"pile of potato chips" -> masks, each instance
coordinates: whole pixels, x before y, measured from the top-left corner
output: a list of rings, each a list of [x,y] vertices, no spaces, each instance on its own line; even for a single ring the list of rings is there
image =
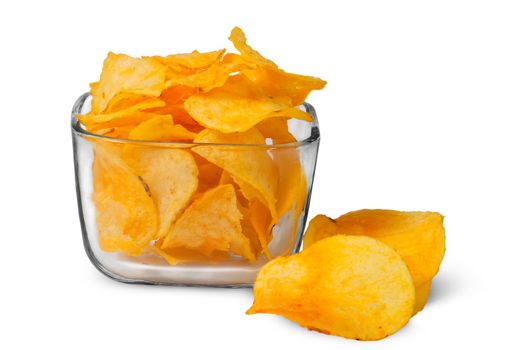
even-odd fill
[[[107,137],[89,139],[93,143],[95,156],[93,167],[94,185],[93,199],[95,204],[100,247],[106,252],[118,252],[134,257],[146,253],[159,254],[170,264],[189,261],[220,261],[231,258],[254,262],[261,253],[270,256],[267,246],[272,238],[272,229],[285,214],[292,213],[294,235],[305,203],[308,185],[300,160],[296,140],[289,131],[287,122],[290,118],[311,121],[312,116],[299,108],[311,91],[325,87],[324,80],[285,72],[249,46],[242,31],[236,27],[231,32],[230,39],[239,53],[228,53],[224,50],[135,58],[122,54],[108,53],[99,81],[91,84],[92,107],[90,113],[77,117],[87,132]],[[276,144],[288,144],[292,146],[275,149]]]
[[[422,310],[428,298],[432,279],[438,271],[445,252],[445,233],[442,216],[434,212],[402,212],[391,210],[359,210],[344,215],[334,220],[322,215],[316,216],[310,223],[304,237],[304,250],[296,255],[274,259],[264,266],[257,276],[254,289],[255,301],[248,313],[272,313],[281,315],[308,328],[330,334],[361,340],[374,340],[384,338],[402,328],[414,314]]]
[[[310,122],[313,117],[300,108],[310,91],[324,88],[326,82],[317,78],[288,73],[250,47],[241,29],[233,28],[230,39],[239,53],[227,53],[223,50],[137,58],[110,53],[105,60],[100,80],[91,84],[92,108],[90,113],[78,117],[85,131],[102,137],[87,136],[94,148],[93,189],[99,243],[102,250],[134,257],[144,254],[158,254],[171,266],[181,262],[239,260],[252,263],[262,254],[271,259],[268,248],[274,226],[287,216],[291,221],[292,245],[306,201],[308,186],[296,139],[289,131],[288,119],[294,118]],[[304,238],[304,251],[292,256],[280,256],[267,263],[258,274],[254,288],[255,301],[247,313],[272,313],[281,315],[310,329],[354,339],[367,340],[381,339],[401,329],[414,314],[423,309],[429,295],[432,280],[438,271],[445,252],[445,237],[442,215],[432,212],[400,212],[389,210],[361,210],[344,215],[334,220],[322,215],[316,216],[310,223]]]

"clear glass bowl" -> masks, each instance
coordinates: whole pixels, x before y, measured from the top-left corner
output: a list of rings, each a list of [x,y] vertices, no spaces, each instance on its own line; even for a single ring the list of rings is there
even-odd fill
[[[78,206],[84,246],[88,257],[96,268],[107,276],[119,282],[172,285],[200,285],[230,287],[251,286],[259,269],[271,258],[292,254],[299,251],[308,210],[320,138],[317,118],[314,108],[307,103],[300,107],[312,115],[314,119],[311,123],[291,118],[288,122],[289,130],[297,142],[269,145],[270,140],[266,139],[266,145],[216,144],[188,142],[165,142],[139,141],[111,138],[90,133],[81,124],[75,116],[88,113],[91,108],[91,96],[87,93],[79,97],[73,108],[71,121]],[[251,185],[234,183],[235,178],[229,176],[229,182],[236,188],[238,205],[241,209],[243,234],[248,238],[255,259],[247,259],[233,253],[218,251],[207,255],[187,247],[160,252],[162,238],[150,236],[141,252],[122,248],[122,243],[115,243],[110,239],[118,236],[118,226],[128,232],[119,232],[119,238],[141,237],[148,228],[153,216],[142,218],[144,207],[136,205],[144,200],[157,202],[150,191],[149,183],[128,166],[121,158],[125,149],[134,148],[138,154],[171,150],[180,150],[202,161],[195,153],[203,148],[208,151],[248,160],[254,164],[258,159],[267,160],[270,165],[262,168],[256,178],[267,179],[275,172],[277,181],[273,193],[274,202],[263,201],[258,207],[270,208],[269,203],[274,203],[274,209],[260,215],[268,219],[250,220],[253,215],[251,196],[238,197]],[[168,233],[186,210],[182,208],[175,214]],[[186,205],[187,209],[204,190],[199,188]],[[177,264],[168,263],[163,253],[176,258]],[[206,237],[210,231],[202,230],[194,234]],[[108,192],[107,200],[102,200],[103,196],[104,187]],[[123,210],[127,204],[135,208],[128,210]],[[301,173],[300,177],[294,176],[295,170]],[[171,201],[165,201],[164,205],[170,207]],[[194,215],[192,221],[198,221],[199,217]],[[263,236],[264,246],[258,237]],[[171,177],[169,168],[165,175]],[[204,220],[214,220],[208,215]],[[181,176],[177,171],[172,176]],[[158,222],[163,220],[159,213]],[[114,227],[114,234],[108,232]],[[208,188],[217,185],[211,183]]]

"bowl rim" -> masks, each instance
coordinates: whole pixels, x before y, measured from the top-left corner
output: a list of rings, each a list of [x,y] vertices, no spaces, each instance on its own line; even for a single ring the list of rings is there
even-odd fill
[[[249,147],[273,149],[280,148],[295,148],[306,145],[312,144],[320,140],[320,134],[318,120],[316,112],[313,106],[305,101],[300,107],[302,108],[314,118],[310,125],[311,131],[309,136],[302,140],[294,142],[273,144],[242,144],[220,143],[191,142],[171,141],[141,140],[135,140],[110,137],[93,133],[84,129],[77,117],[81,112],[85,104],[91,96],[88,91],[79,97],[74,104],[71,115],[71,128],[74,135],[117,143],[139,144],[157,146],[187,147],[198,146],[222,146]]]

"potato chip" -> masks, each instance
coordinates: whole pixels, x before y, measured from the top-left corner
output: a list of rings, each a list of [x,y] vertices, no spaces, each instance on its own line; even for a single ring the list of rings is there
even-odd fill
[[[197,262],[204,263],[213,263],[222,262],[231,258],[229,252],[215,251],[207,255],[200,253],[200,252],[182,247],[169,249],[161,249],[158,245],[153,245],[151,251],[156,254],[160,255],[168,264],[172,265],[176,265],[182,263],[193,263]]]
[[[277,198],[277,212],[280,216],[284,215],[287,211],[295,205],[299,208],[305,203],[300,203],[300,201],[305,199],[307,192],[305,177],[301,164],[299,152],[296,148],[287,148],[285,149],[278,149],[273,152],[273,159],[278,171],[279,177],[279,184]]]
[[[275,100],[281,99],[285,102],[287,95],[290,99],[290,105],[295,106],[302,105],[311,91],[323,89],[326,84],[326,82],[318,78],[290,73],[285,72],[279,69],[263,68],[253,70],[248,70],[243,73],[258,86],[262,89],[263,93],[271,97]]]
[[[408,269],[400,255],[387,245],[377,240],[367,237],[338,235],[322,240],[300,253],[289,257],[279,257],[269,262],[260,271],[254,284],[254,303],[247,313],[271,313],[283,316],[312,330],[353,339],[366,340],[380,339],[396,332],[408,322],[413,311],[415,296],[413,281]]]
[[[263,120],[274,117],[291,117],[308,121],[313,120],[310,115],[300,110],[275,101],[266,96],[262,95],[258,90],[247,78],[242,75],[237,75],[229,78],[225,84],[220,88],[216,88],[206,93],[197,94],[190,97],[185,101],[184,106],[187,112],[200,124],[208,128],[225,133],[239,132],[243,132],[248,130]]]
[[[304,237],[304,247],[308,247],[319,240],[332,235],[342,234],[353,235],[366,235],[380,240],[395,249],[404,259],[413,277],[416,289],[417,299],[415,313],[422,309],[428,297],[427,287],[430,289],[430,282],[437,273],[445,252],[445,233],[443,225],[443,216],[434,212],[405,212],[390,210],[361,210],[348,213],[334,220],[334,228],[329,219],[321,215],[314,218],[310,223]]]
[[[192,156],[188,151],[179,149],[172,148],[152,147],[142,145],[126,145],[123,152],[123,157],[130,167],[134,170],[135,174],[142,178],[146,185],[157,207],[160,225],[156,238],[164,237],[169,231],[169,229],[176,218],[188,204],[198,185],[197,179],[198,169]]]
[[[201,53],[196,50],[190,53],[176,54],[169,55],[164,57],[156,56],[155,58],[165,65],[170,66],[179,66],[184,68],[188,70],[199,70],[204,69],[219,61],[225,53],[225,49],[220,50]]]
[[[207,92],[215,88],[223,86],[229,78],[230,74],[238,72],[248,67],[247,65],[242,63],[238,64],[232,63],[226,65],[219,62],[212,65],[207,69],[183,76],[178,76],[168,79],[165,84],[165,87],[170,88],[170,87],[179,85],[197,88],[202,92]]]
[[[169,233],[165,238],[162,245],[162,249],[169,248],[177,248],[181,247],[194,250],[205,255],[209,255],[215,251],[230,251],[243,257],[251,261],[255,259],[251,249],[249,241],[241,232],[241,220],[242,216],[237,207],[237,203],[235,191],[232,185],[223,185],[209,190],[191,204],[178,219]]]
[[[101,130],[109,128],[130,127],[130,130],[142,123],[152,118],[159,117],[163,117],[168,120],[171,120],[172,124],[172,115],[165,115],[150,113],[141,111],[125,115],[121,117],[105,122],[94,124],[87,126],[87,131],[91,132],[96,133],[97,130]]]
[[[241,54],[247,61],[264,66],[275,68],[278,66],[272,61],[265,58],[261,54],[246,43],[246,38],[244,32],[238,27],[234,27],[231,32],[229,39],[232,42],[234,46]]]
[[[90,125],[109,122],[116,119],[128,118],[132,118],[132,116],[140,111],[158,107],[163,107],[165,104],[165,102],[157,98],[148,98],[150,99],[145,99],[135,104],[124,109],[112,112],[95,114],[91,113],[84,116],[79,116],[78,119],[85,125]]]
[[[194,94],[198,92],[197,88],[186,86],[180,85],[176,85],[166,89],[161,92],[160,99],[166,103],[167,106],[182,106],[183,102],[189,97]]]
[[[276,169],[266,149],[259,147],[254,147],[251,145],[261,145],[264,141],[263,137],[254,127],[246,132],[242,133],[224,134],[210,130],[203,130],[193,141],[201,143],[226,144],[236,144],[232,147],[224,145],[222,146],[215,145],[194,147],[192,150],[209,161],[222,168],[229,173],[248,199],[256,198],[263,202],[269,209],[273,218],[277,218],[275,194],[277,193],[278,182]],[[241,144],[250,145],[242,147],[236,146]]]
[[[417,313],[423,309],[429,297],[430,293],[431,286],[432,280],[428,281],[418,285],[415,285],[415,289],[416,297],[413,315]]]
[[[165,77],[165,66],[154,58],[135,58],[122,54],[115,54],[110,52],[105,60],[99,82],[91,85],[92,105],[92,112],[97,114],[103,112],[106,108],[110,100],[117,94],[121,92],[133,93],[146,96],[159,96],[164,87]]]
[[[125,125],[127,126],[109,127],[104,129],[100,128],[96,130],[90,131],[95,134],[104,136],[112,138],[123,139],[128,139],[128,136],[131,130],[132,130],[134,126],[130,125]]]
[[[256,230],[252,227],[250,222],[246,220],[243,219],[241,222],[242,229],[242,233],[248,238],[252,252],[255,256],[259,256],[257,255],[262,252],[263,249],[259,240],[259,238]]]
[[[249,203],[248,210],[248,219],[256,233],[261,246],[262,250],[270,260],[271,256],[268,250],[268,244],[271,239],[271,231],[273,224],[272,217],[267,207],[263,203],[258,200],[253,200]]]
[[[258,86],[268,96],[275,100],[289,96],[291,100],[291,105],[296,106],[302,104],[305,100],[308,94],[313,90],[318,90],[323,88],[327,83],[319,78],[288,73],[278,68],[276,64],[262,56],[261,54],[249,46],[246,42],[246,37],[240,28],[234,27],[229,38],[240,53],[242,58],[247,62],[259,65],[257,69],[245,71],[244,74]],[[234,61],[238,61],[237,57],[233,57]]]
[[[193,153],[195,161],[199,170],[198,175],[198,186],[197,193],[203,193],[219,185],[226,184],[220,182],[224,172],[223,169],[214,164],[210,162],[206,159],[195,153]]]
[[[102,249],[109,252],[121,252],[130,256],[137,256],[141,254],[151,239],[155,237],[158,227],[158,218],[155,204],[146,191],[142,182],[128,167],[121,159],[116,152],[99,143],[94,142],[95,158],[93,165],[93,174],[94,188],[93,199],[96,210],[96,219],[99,235],[99,242]]]
[[[174,125],[173,120],[171,116],[156,116],[137,125],[129,134],[129,139],[133,140],[164,141],[190,141],[197,136],[196,134],[188,130],[181,125]]]
[[[338,234],[336,226],[334,220],[324,215],[321,214],[314,217],[309,223],[305,232],[303,240],[304,244],[304,248],[308,248],[315,243],[321,240]]]
[[[157,100],[157,98],[140,95],[133,93],[123,92],[119,92],[115,96],[111,98],[107,106],[103,112],[99,113],[91,113],[94,114],[106,114],[114,112],[122,111],[129,108],[144,102],[148,101]]]
[[[266,139],[271,139],[274,145],[279,144],[290,143],[298,141],[290,132],[288,128],[287,118],[270,118],[260,122],[255,126],[261,133]]]

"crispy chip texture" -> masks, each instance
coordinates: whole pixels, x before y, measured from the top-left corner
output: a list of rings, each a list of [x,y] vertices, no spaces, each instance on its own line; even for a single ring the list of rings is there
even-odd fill
[[[289,257],[279,257],[266,264],[258,274],[254,287],[254,303],[247,313],[271,313],[283,316],[309,329],[353,339],[368,340],[377,340],[394,333],[404,326],[410,320],[415,300],[415,292],[412,278],[406,265],[398,253],[382,242],[368,237],[338,235],[322,240],[300,253]]]
[[[195,138],[195,142],[219,144],[229,144],[237,146],[217,145],[201,146],[195,147],[191,150],[204,158],[222,168],[229,173],[236,183],[238,183],[244,195],[250,200],[256,198],[263,202],[269,209],[273,217],[277,219],[275,193],[276,195],[278,185],[277,172],[272,160],[269,156],[266,149],[250,146],[261,144],[264,140],[263,136],[256,129],[252,128],[246,132],[242,133],[225,134],[210,130],[204,130]],[[246,144],[243,148],[236,145]]]
[[[417,299],[415,313],[422,309],[428,297],[431,280],[437,273],[445,252],[445,234],[442,215],[434,212],[405,212],[390,210],[359,210],[344,215],[334,220],[321,215],[314,218],[310,223],[304,237],[304,247],[308,247],[320,240],[330,236],[340,234],[369,236],[380,240],[395,249],[403,258],[412,274],[416,289]]]
[[[189,70],[199,70],[207,68],[221,59],[225,52],[225,48],[221,50],[213,51],[209,52],[201,53],[196,50],[190,53],[178,54],[169,55],[164,57],[154,57],[164,64],[171,67],[175,70],[180,70],[184,69]],[[178,69],[173,67],[180,67]]]
[[[109,252],[121,252],[130,256],[137,256],[141,254],[149,241],[155,237],[158,227],[158,218],[155,204],[146,191],[142,182],[128,167],[121,159],[117,152],[104,145],[95,142],[95,159],[93,167],[94,190],[93,199],[96,210],[96,218],[99,234],[99,242],[102,249]]]
[[[147,96],[159,96],[164,87],[165,75],[165,66],[154,58],[135,58],[122,54],[115,54],[110,52],[104,62],[102,73],[99,82],[91,85],[91,93],[93,97],[92,104],[92,111],[95,113],[100,113],[105,110],[110,100],[117,94],[121,92],[134,93]]]
[[[288,73],[278,68],[276,64],[262,56],[259,52],[250,47],[246,42],[246,37],[240,28],[234,27],[229,38],[233,43],[236,49],[241,53],[241,57],[246,61],[258,65],[257,69],[245,71],[245,75],[250,79],[268,96],[276,100],[281,100],[285,101],[288,96],[291,106],[296,106],[302,104],[305,100],[308,94],[313,90],[318,90],[323,88],[327,83],[319,78]],[[238,61],[237,57],[233,58]]]
[[[251,263],[261,254],[270,259],[269,245],[276,255],[285,254],[285,248],[293,248],[307,194],[307,184],[299,153],[295,148],[296,139],[288,127],[291,118],[295,126],[312,121],[312,116],[300,107],[311,90],[322,88],[326,83],[320,79],[285,72],[249,45],[241,29],[234,27],[229,38],[237,49],[235,53],[220,50],[205,52],[194,51],[180,54],[134,57],[110,52],[104,61],[99,81],[90,84],[91,112],[77,117],[85,133],[100,135],[93,143],[95,148],[94,173],[94,195],[100,246],[106,252],[121,252],[129,256],[144,254],[146,261],[160,261],[158,255],[172,265],[186,262],[236,260],[238,256]],[[285,144],[286,150],[278,149],[277,144]],[[292,242],[287,241],[291,232]]]
[[[172,116],[156,116],[141,123],[131,130],[129,134],[129,139],[133,140],[164,141],[189,141],[195,138],[196,134],[188,130],[181,125],[174,125]]]
[[[187,248],[198,252],[205,255],[209,255],[216,251],[231,251],[249,260],[255,260],[248,240],[242,233],[240,220],[242,216],[237,206],[235,191],[231,184],[216,187],[208,191],[198,198],[186,209],[165,238],[163,242],[162,249],[169,248]]]
[[[159,222],[159,231],[155,238],[157,239],[167,235],[172,224],[180,212],[186,207],[197,188],[198,184],[197,178],[198,174],[198,169],[192,156],[187,150],[131,145],[126,145],[122,156],[138,176],[143,180],[147,187],[151,196],[156,204],[158,210]]]
[[[205,127],[225,133],[240,132],[246,131],[263,120],[274,117],[291,117],[308,121],[312,120],[311,116],[305,112],[291,106],[277,102],[267,96],[262,94],[244,75],[231,76],[226,83],[220,88],[213,89],[207,93],[193,95],[187,99],[184,105],[189,114],[198,122]]]

